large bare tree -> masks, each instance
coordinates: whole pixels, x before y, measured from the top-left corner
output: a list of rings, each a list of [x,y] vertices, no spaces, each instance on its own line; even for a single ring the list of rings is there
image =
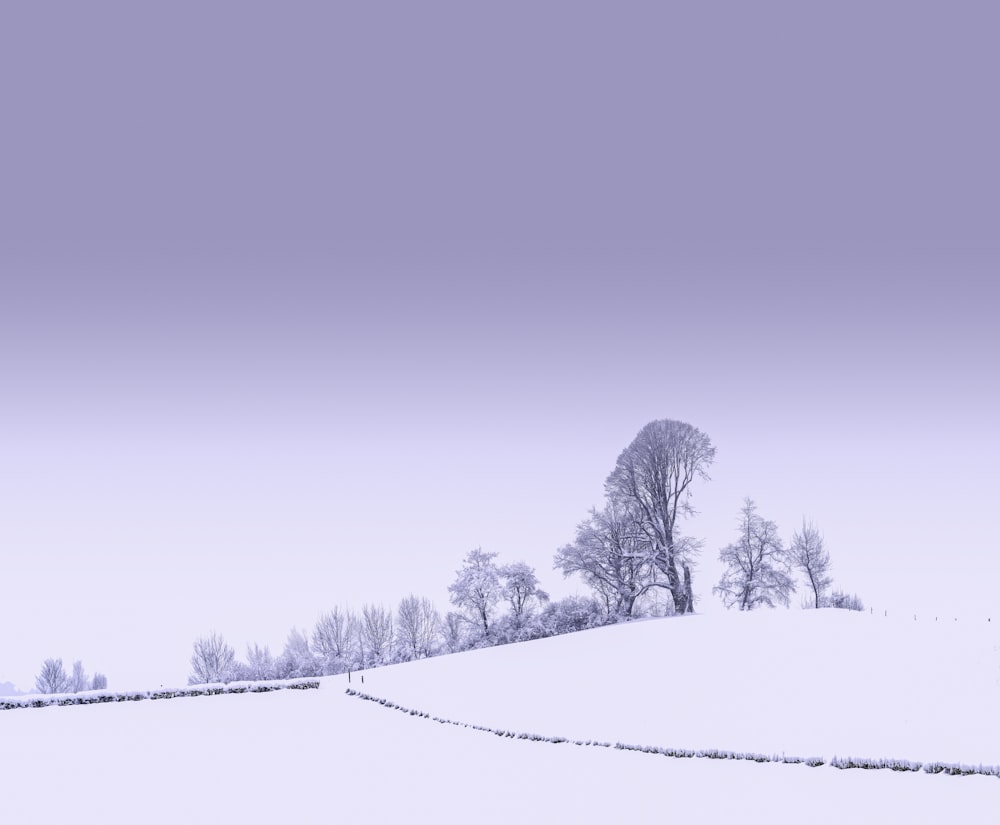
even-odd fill
[[[691,561],[696,543],[680,541],[677,519],[691,515],[695,512],[690,502],[691,486],[696,479],[708,480],[707,470],[715,457],[715,449],[707,435],[687,423],[666,419],[651,422],[642,428],[630,445],[621,454],[605,485],[609,499],[626,502],[634,507],[638,515],[639,523],[652,545],[654,563],[665,576],[677,613],[693,612]]]

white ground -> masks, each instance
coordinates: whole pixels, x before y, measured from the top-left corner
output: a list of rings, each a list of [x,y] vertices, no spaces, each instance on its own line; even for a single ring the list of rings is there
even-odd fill
[[[413,717],[344,695],[346,676],[323,679],[323,690],[0,711],[0,823],[264,823],[273,821],[391,823],[679,821],[687,823],[1000,822],[1000,779],[692,759],[509,739]],[[643,622],[365,672],[365,691],[441,717],[520,732],[688,748],[708,747],[828,758],[839,755],[1000,764],[1000,635],[995,627],[892,620],[840,611],[777,611]]]

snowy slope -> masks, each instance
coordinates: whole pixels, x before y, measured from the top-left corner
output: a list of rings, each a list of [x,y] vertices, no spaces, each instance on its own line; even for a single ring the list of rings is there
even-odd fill
[[[608,739],[687,748],[715,748],[826,757],[852,755],[932,761],[1000,763],[1000,635],[993,626],[890,619],[845,611],[786,611],[781,610],[648,621],[388,668],[372,673],[366,690],[405,706],[484,725],[580,738]]]
[[[0,822],[201,823],[274,821],[392,823],[663,821],[707,822],[1000,822],[1000,779],[981,776],[962,777],[689,759],[508,739],[403,714],[345,695],[346,677],[325,678],[322,689],[87,706],[13,710],[0,713]],[[692,747],[705,746],[812,753],[849,743],[845,750],[860,755],[999,761],[996,711],[1000,694],[996,635],[916,623],[912,626],[846,613],[778,613],[644,622],[366,672],[364,689],[406,705],[475,724],[500,724],[522,731]],[[902,685],[909,690],[895,706],[884,697]],[[822,642],[827,658],[810,651]]]

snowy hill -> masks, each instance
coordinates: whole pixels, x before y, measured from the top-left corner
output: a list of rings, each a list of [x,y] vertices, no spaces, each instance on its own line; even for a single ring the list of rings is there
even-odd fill
[[[324,678],[321,689],[0,712],[0,821],[26,823],[55,821],[184,823],[345,820],[373,823],[656,821],[678,817],[687,822],[996,822],[1000,803],[1000,779],[989,776],[951,776],[697,759],[507,738],[399,712],[345,694],[347,676]],[[379,669],[353,675],[351,686],[391,702],[458,722],[549,736],[687,748],[718,748],[831,759],[835,755],[1000,764],[1000,635],[991,627],[888,619],[839,611],[774,612],[646,621]]]

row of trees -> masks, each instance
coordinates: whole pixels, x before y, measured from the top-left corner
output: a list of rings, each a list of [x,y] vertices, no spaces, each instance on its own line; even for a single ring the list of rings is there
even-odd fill
[[[100,673],[95,673],[92,678],[88,677],[81,661],[74,662],[71,673],[67,674],[61,659],[46,659],[43,663],[41,670],[35,681],[35,692],[46,694],[71,693],[77,693],[88,690],[101,690],[107,688],[107,677]]]
[[[609,620],[631,618],[647,604],[653,592],[669,593],[670,610],[677,613],[693,612],[692,570],[703,542],[681,534],[680,521],[696,513],[691,503],[691,485],[698,480],[709,480],[708,471],[716,452],[707,435],[687,423],[662,419],[647,424],[621,454],[605,483],[606,502],[602,509],[595,508],[577,528],[575,540],[558,551],[553,562],[567,576],[578,574],[602,602]],[[830,558],[817,527],[805,522],[785,548],[775,523],[760,517],[752,500],[746,498],[741,514],[738,540],[719,551],[726,570],[714,590],[727,606],[748,610],[763,605],[787,604],[796,587],[793,572],[800,572],[806,581],[810,607],[834,606],[860,609],[860,599],[839,592],[831,593]]]
[[[860,610],[864,607],[857,597],[838,592],[829,593],[832,584],[830,555],[824,546],[823,538],[816,526],[804,520],[801,529],[793,534],[790,545],[784,546],[776,523],[761,517],[752,499],[745,498],[738,524],[739,539],[721,549],[719,559],[725,564],[725,571],[713,590],[728,608],[736,606],[741,610],[750,610],[763,605],[773,607],[777,603],[788,605],[796,587],[793,575],[796,571],[802,575],[808,590],[808,601],[804,606],[815,607],[839,607]]]
[[[602,624],[606,618],[597,600],[573,597],[553,602],[541,588],[534,570],[525,563],[497,564],[497,555],[478,548],[467,554],[449,589],[450,600],[457,609],[441,615],[429,599],[411,594],[401,600],[394,611],[382,605],[364,605],[359,613],[338,606],[321,616],[310,633],[294,628],[289,633],[281,654],[275,657],[267,646],[248,645],[244,660],[217,632],[194,642],[189,684],[250,680],[287,679],[329,675],[486,646],[559,634]]]

